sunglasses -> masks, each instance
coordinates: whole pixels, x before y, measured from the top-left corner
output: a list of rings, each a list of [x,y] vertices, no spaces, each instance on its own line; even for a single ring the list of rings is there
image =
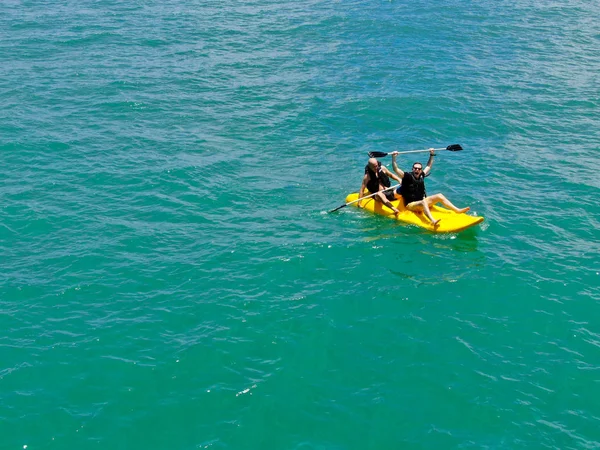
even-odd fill
[[[413,167],[413,170],[422,170],[422,167]]]

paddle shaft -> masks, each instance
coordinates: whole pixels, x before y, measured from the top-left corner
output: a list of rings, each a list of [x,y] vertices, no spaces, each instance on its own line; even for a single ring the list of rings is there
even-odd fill
[[[340,209],[357,202],[361,201],[365,199],[370,198],[376,195],[380,192],[384,192],[398,187],[401,185],[397,185],[391,186],[387,188],[377,192],[352,201],[344,204],[328,212],[334,212]],[[359,195],[361,194],[359,191]]]
[[[421,150],[414,150],[398,152],[398,154],[420,153],[428,152],[431,150],[429,149],[425,149]],[[446,148],[435,148],[432,150],[436,151],[440,151],[449,150]]]
[[[432,150],[435,151],[443,151],[445,150],[454,152],[463,150],[462,146],[458,144],[452,144],[445,148],[437,148],[429,149],[413,150],[398,152],[396,154],[402,154],[417,153],[428,152]],[[376,157],[374,158],[384,157],[390,155],[390,153],[377,151],[368,152],[369,157]]]

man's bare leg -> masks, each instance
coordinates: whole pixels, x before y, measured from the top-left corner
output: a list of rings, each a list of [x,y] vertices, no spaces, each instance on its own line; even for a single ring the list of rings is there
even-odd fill
[[[386,206],[392,210],[396,216],[397,216],[400,212],[397,208],[392,205],[383,192],[380,191],[379,193],[378,191],[378,195],[374,196],[375,199],[381,202]]]
[[[443,194],[439,193],[429,197],[426,197],[427,202],[428,200],[429,205],[433,205],[438,202],[442,203],[446,207],[457,213],[464,213],[470,210],[470,207],[460,208],[457,207],[448,200]]]
[[[407,208],[412,211],[417,212],[423,211],[427,217],[436,228],[441,220],[442,219],[434,219],[432,215],[426,198],[421,201],[412,202],[407,205]]]

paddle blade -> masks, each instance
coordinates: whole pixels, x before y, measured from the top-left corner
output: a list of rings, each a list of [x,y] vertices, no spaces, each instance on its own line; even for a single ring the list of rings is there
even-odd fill
[[[368,154],[370,158],[375,158],[384,157],[388,155],[389,154],[385,152],[373,151],[371,152],[368,153]]]
[[[446,150],[453,151],[459,151],[463,150],[462,146],[458,144],[452,144],[454,145],[449,145],[446,149]]]
[[[329,213],[332,213],[347,206],[347,204],[344,204],[336,208],[329,211]]]

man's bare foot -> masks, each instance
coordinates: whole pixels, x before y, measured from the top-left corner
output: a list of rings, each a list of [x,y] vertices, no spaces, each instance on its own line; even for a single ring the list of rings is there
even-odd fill
[[[441,219],[438,219],[433,222],[432,223],[434,227],[434,228],[438,227],[440,222],[441,222]]]
[[[393,207],[392,210],[393,210],[395,215],[396,215],[397,217],[400,212],[397,208]]]
[[[460,214],[468,212],[470,209],[470,207],[467,207],[460,209],[456,212]]]

